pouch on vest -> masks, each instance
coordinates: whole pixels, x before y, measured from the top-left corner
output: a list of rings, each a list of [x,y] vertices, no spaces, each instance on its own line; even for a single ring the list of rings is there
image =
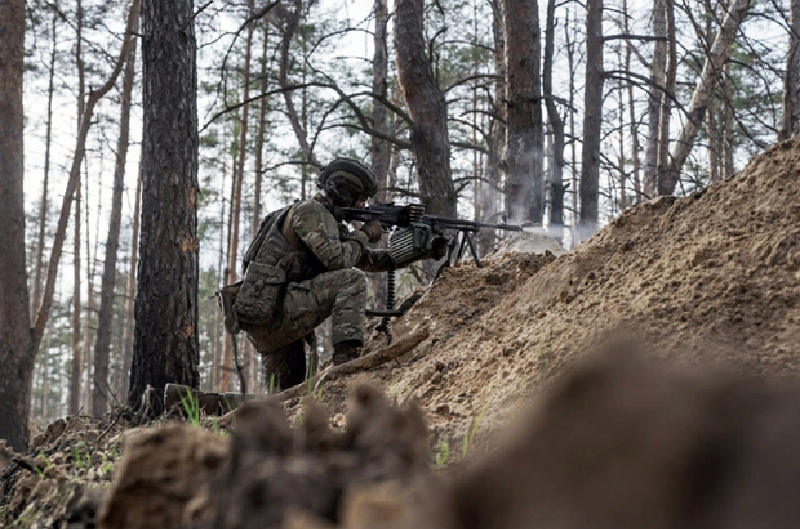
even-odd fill
[[[254,324],[265,324],[271,321],[278,305],[286,282],[286,275],[284,270],[278,267],[266,265],[258,262],[251,262],[247,268],[243,282],[234,302],[234,309],[239,321]]]
[[[242,280],[232,285],[225,286],[220,290],[215,293],[224,316],[224,322],[227,332],[233,334],[237,334],[240,330],[239,322],[233,306],[242,284]]]

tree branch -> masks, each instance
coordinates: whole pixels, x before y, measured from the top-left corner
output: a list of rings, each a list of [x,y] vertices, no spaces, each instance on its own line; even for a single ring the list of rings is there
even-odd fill
[[[124,40],[115,66],[110,76],[106,82],[99,90],[90,92],[82,118],[67,186],[62,202],[62,206],[49,261],[45,287],[41,304],[37,312],[36,320],[31,331],[34,350],[38,349],[44,334],[45,326],[52,307],[56,279],[61,255],[66,237],[67,226],[74,194],[79,181],[81,164],[85,154],[87,136],[92,123],[92,118],[95,106],[114,86],[125,63],[129,49],[135,37],[132,30],[133,17],[138,17],[140,0],[133,0],[129,12]]]

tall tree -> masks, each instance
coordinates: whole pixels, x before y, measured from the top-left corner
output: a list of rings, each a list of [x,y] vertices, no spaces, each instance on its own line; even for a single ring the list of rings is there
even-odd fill
[[[587,0],[586,37],[586,56],[585,95],[580,185],[580,223],[589,233],[598,227],[598,211],[601,134],[604,76],[603,59],[603,36],[602,32],[603,0]]]
[[[120,54],[112,71],[105,83],[96,90],[91,91],[84,105],[78,104],[83,111],[76,140],[76,146],[63,199],[52,248],[41,305],[37,312],[36,320],[31,329],[32,338],[35,350],[40,345],[52,307],[60,259],[66,237],[66,233],[73,199],[80,180],[80,171],[86,148],[86,139],[91,126],[95,108],[97,104],[115,84],[124,64],[127,50],[131,42],[130,29],[126,26],[127,33],[123,39],[123,43]],[[25,381],[30,384],[30,377]],[[130,16],[127,24],[131,23]]]
[[[451,175],[449,136],[447,125],[447,111],[444,95],[434,79],[430,60],[426,53],[427,46],[424,37],[424,0],[395,0],[395,30],[394,41],[400,85],[411,119],[411,141],[414,158],[418,172],[420,195],[431,214],[456,217],[456,195]]]
[[[555,35],[556,27],[555,14],[556,0],[547,0],[545,39],[545,49],[543,73],[543,90],[550,128],[552,132],[553,144],[553,159],[549,173],[549,180],[551,192],[551,224],[563,224],[564,188],[563,178],[565,139],[565,128],[564,121],[559,113],[552,87],[553,60],[555,44]]]
[[[511,219],[531,221],[538,224],[542,222],[544,210],[543,181],[543,118],[541,104],[541,88],[540,65],[541,48],[537,0],[505,0],[504,23],[505,30],[506,58],[507,150],[508,179],[506,187],[506,208]]]
[[[0,374],[0,396],[4,409],[0,416],[0,438],[7,440],[12,448],[21,452],[27,448],[31,384],[35,355],[35,345],[30,330],[29,294],[27,288],[25,242],[25,220],[23,190],[23,68],[26,4],[24,0],[9,0],[0,4],[0,33],[3,37],[3,43],[0,47],[0,115],[4,124],[0,129],[0,221],[3,228],[0,232],[0,296]]]
[[[688,109],[688,115],[672,150],[668,168],[663,174],[659,176],[658,191],[660,195],[673,195],[682,166],[692,150],[697,132],[701,126],[707,104],[718,78],[728,60],[733,42],[740,25],[752,3],[752,0],[732,0],[727,10],[712,46],[708,53],[703,68]]]
[[[672,97],[675,95],[677,67],[677,43],[675,21],[675,5],[674,0],[666,0],[666,6],[668,58],[666,74],[666,84],[661,99],[661,106],[659,124],[657,192],[658,195],[671,194],[671,192],[666,192],[670,178],[672,160],[670,158],[669,146]],[[677,183],[677,173],[675,179]]]
[[[262,96],[259,103],[259,109],[255,147],[254,175],[255,179],[254,189],[253,212],[251,234],[257,234],[261,219],[261,202],[263,175],[263,155],[267,126],[267,114],[270,98],[266,94],[269,86],[268,65],[269,35],[269,18],[265,17],[263,27],[264,31],[262,42],[260,78],[261,76],[261,90]],[[254,353],[252,358],[253,366],[250,385],[254,392],[257,391],[259,378],[258,361],[258,355]],[[215,333],[219,332],[219,321],[220,313],[218,305],[215,305]],[[218,345],[218,339],[215,334],[213,341],[214,353],[213,358],[218,358],[219,353],[216,349]],[[212,388],[213,386],[214,376],[212,376]],[[214,366],[211,373],[215,371]]]
[[[57,53],[57,29],[58,13],[53,9],[51,30],[52,48],[49,67],[47,117],[45,137],[44,173],[40,206],[39,225],[39,234],[37,243],[35,267],[33,285],[33,296],[31,313],[33,318],[41,300],[43,260],[46,233],[49,178],[51,158],[52,128],[55,68]]]
[[[487,222],[498,222],[500,213],[502,209],[502,194],[501,189],[502,174],[501,163],[505,149],[507,108],[503,102],[506,90],[506,74],[505,41],[503,26],[503,20],[504,0],[493,0],[491,4],[492,12],[492,36],[493,40],[492,61],[495,76],[492,88],[490,102],[490,116],[487,139],[487,149],[484,172],[487,184],[481,188],[481,192],[478,198],[481,202],[480,209],[483,214],[483,220]],[[493,250],[495,241],[494,231],[485,230],[480,234],[479,243],[479,253],[486,254]]]
[[[122,199],[124,188],[125,167],[129,142],[131,99],[132,100],[135,70],[136,40],[132,36],[126,59],[121,99],[119,136],[117,144],[111,212],[106,242],[104,266],[101,287],[101,298],[94,354],[94,383],[92,393],[92,411],[95,416],[100,416],[107,411],[107,403],[111,392],[109,384],[109,350],[111,342],[112,326],[117,270],[117,254],[121,221]],[[138,34],[139,23],[138,0],[133,3],[131,14],[131,28],[133,35]]]
[[[123,352],[122,371],[118,393],[123,398],[128,393],[130,372],[133,354],[134,301],[136,293],[136,273],[138,258],[138,249],[141,191],[141,164],[140,162],[135,194],[131,236],[130,262],[129,267],[125,292],[125,312],[123,342],[124,351]]]
[[[633,168],[632,168],[634,188],[634,203],[640,203],[642,192],[640,172],[640,157],[639,152],[640,148],[639,131],[634,93],[634,84],[629,82],[627,85],[627,92],[629,116],[629,132],[631,140],[631,147]],[[625,51],[625,71],[630,72],[631,68],[632,45],[630,41],[627,41]],[[625,34],[630,34],[629,25],[629,17],[627,0],[623,0],[623,18],[624,22],[623,26]]]
[[[197,387],[199,381],[198,304],[198,247],[197,234],[198,150],[196,54],[194,19],[194,2],[163,2],[159,0],[145,0],[142,7],[143,35],[143,110],[142,205],[140,259],[138,269],[138,289],[135,305],[134,350],[128,399],[131,406],[138,408],[148,384],[155,388],[154,412],[161,411],[164,385],[171,382]]]
[[[781,127],[778,133],[778,139],[783,140],[797,134],[800,126],[800,0],[790,0],[790,6],[788,46],[782,98],[782,116]]]
[[[374,0],[375,31],[373,37],[373,45],[374,49],[372,69],[373,73],[373,93],[385,99],[388,92],[388,54],[387,29],[388,13],[387,0]],[[384,203],[389,202],[388,181],[390,150],[390,145],[386,140],[372,135],[372,168],[378,181],[378,194],[376,198],[380,202]],[[372,128],[383,135],[388,135],[388,114],[386,106],[377,99],[373,99]]]
[[[229,239],[227,271],[227,284],[234,284],[237,280],[238,246],[240,230],[242,190],[247,149],[247,135],[249,115],[249,102],[250,68],[252,41],[254,29],[254,24],[251,20],[247,25],[247,33],[244,52],[242,104],[241,111],[241,121],[239,127],[238,149],[237,153],[238,157],[234,171],[234,184],[231,199],[231,235]],[[229,335],[226,339],[224,367],[232,366],[232,341]],[[230,391],[230,370],[223,370],[221,391],[226,392]],[[248,19],[252,18],[254,0],[248,0]]]
[[[576,112],[571,109],[575,109],[575,46],[576,38],[571,38],[570,25],[574,36],[577,32],[577,15],[573,11],[573,17],[572,24],[568,23],[564,24],[566,48],[567,52],[569,83],[568,91],[569,99],[568,103],[571,110],[569,114],[569,133],[570,137],[575,138],[575,116]],[[573,189],[572,198],[572,210],[571,217],[573,226],[578,226],[579,196],[579,179],[577,171],[576,140],[570,141],[570,157],[572,172],[572,185]],[[570,18],[569,13],[571,12],[567,8],[565,19],[569,22]]]
[[[86,369],[86,382],[85,389],[87,396],[90,389],[88,359],[81,354],[81,288],[83,284],[81,276],[81,204],[80,171],[83,160],[82,160],[78,161],[75,194],[74,252],[73,257],[73,277],[74,289],[73,293],[72,334],[72,356],[73,360],[70,376],[69,403],[68,408],[72,414],[77,414],[80,407],[81,381],[81,373]],[[77,106],[77,128],[80,135],[81,121],[84,114],[85,98],[85,70],[82,49],[82,30],[84,22],[82,4],[81,0],[77,0],[76,5],[75,22],[76,34],[75,59],[78,81]],[[85,410],[88,414],[91,410]]]
[[[647,115],[648,123],[645,147],[645,159],[643,191],[646,199],[655,197],[658,174],[659,139],[661,108],[661,103],[666,83],[667,45],[667,27],[666,0],[654,0],[651,19],[653,30],[653,36],[657,38],[654,45],[653,57],[650,68],[650,84],[648,88],[648,98]]]

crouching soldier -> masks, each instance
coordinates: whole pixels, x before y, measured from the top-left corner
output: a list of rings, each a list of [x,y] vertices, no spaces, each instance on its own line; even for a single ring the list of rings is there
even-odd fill
[[[246,332],[250,341],[261,356],[267,375],[275,375],[282,389],[302,382],[306,374],[304,338],[313,335],[315,328],[329,317],[333,317],[333,365],[339,365],[357,357],[364,342],[367,283],[363,271],[378,272],[390,270],[393,264],[388,251],[369,249],[366,243],[379,241],[383,233],[380,221],[367,222],[357,231],[351,231],[331,213],[334,207],[365,207],[367,199],[376,195],[377,187],[373,172],[355,160],[338,157],[318,174],[319,194],[312,199],[297,202],[266,216],[244,259],[244,278],[231,306],[239,329]]]

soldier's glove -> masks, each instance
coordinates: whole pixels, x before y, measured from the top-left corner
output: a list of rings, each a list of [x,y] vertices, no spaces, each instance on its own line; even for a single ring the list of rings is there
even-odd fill
[[[369,242],[373,243],[378,242],[381,238],[383,233],[383,229],[381,221],[374,219],[363,224],[360,230],[367,235]]]

